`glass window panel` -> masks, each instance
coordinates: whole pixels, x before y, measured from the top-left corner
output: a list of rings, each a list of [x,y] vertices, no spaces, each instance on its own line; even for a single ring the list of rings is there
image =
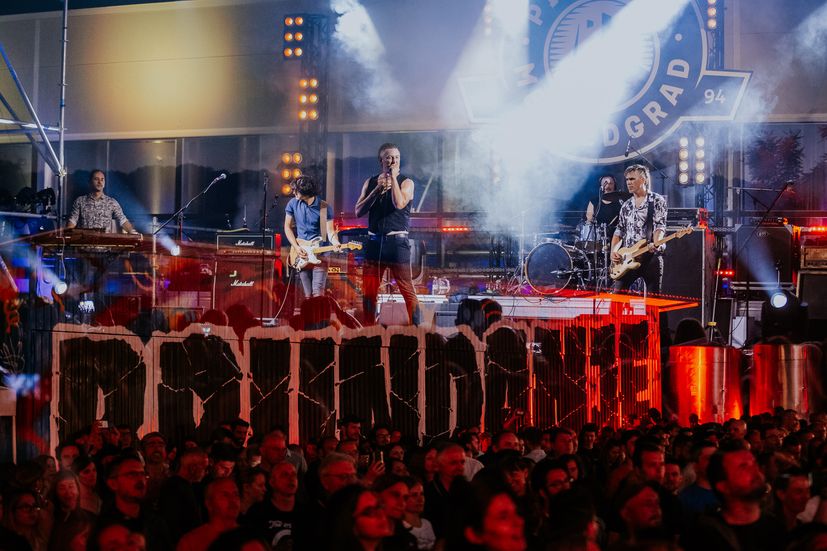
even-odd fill
[[[65,162],[68,171],[65,191],[67,212],[70,208],[75,198],[89,192],[89,179],[92,170],[98,169],[107,170],[107,141],[66,141],[65,146]]]
[[[151,215],[162,215],[174,212],[176,208],[176,173],[177,161],[176,157],[177,145],[174,139],[162,140],[116,141],[110,142],[109,169],[107,176],[107,194],[111,195],[119,201],[127,216],[139,224],[147,224]],[[149,227],[140,227],[145,232]]]
[[[243,228],[246,219],[247,227],[257,229],[262,195],[260,191],[263,180],[259,162],[259,136],[231,136],[226,137],[192,138],[183,140],[181,173],[182,181],[182,205],[205,190],[211,181],[223,172],[228,175],[227,181],[218,181],[206,195],[195,200],[186,213],[191,226],[197,221],[197,225],[221,229]]]
[[[29,142],[25,143],[6,144],[0,145],[0,204],[0,210],[14,210],[14,197],[24,188],[31,188],[33,177],[33,148]]]

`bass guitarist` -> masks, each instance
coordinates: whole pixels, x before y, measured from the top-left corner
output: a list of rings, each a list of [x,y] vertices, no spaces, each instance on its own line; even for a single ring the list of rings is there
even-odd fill
[[[662,254],[665,249],[665,243],[656,249],[652,243],[664,237],[666,227],[667,207],[665,196],[650,191],[650,174],[648,168],[639,164],[628,166],[624,172],[624,176],[628,190],[633,196],[622,205],[619,215],[618,224],[613,235],[611,259],[613,263],[620,263],[623,257],[617,252],[619,248],[632,246],[644,238],[649,244],[650,253],[640,258],[640,267],[627,273],[615,281],[613,287],[614,291],[627,290],[639,277],[644,281],[647,293],[660,293],[663,270],[663,259]]]
[[[321,237],[322,242],[329,241],[338,251],[341,246],[335,231],[332,207],[318,197],[318,187],[315,181],[308,176],[301,176],[291,183],[294,198],[289,201],[285,209],[284,232],[291,245],[297,252],[300,258],[307,259],[308,255],[296,238],[308,241]],[[319,263],[310,268],[299,271],[299,276],[305,298],[324,296],[328,269],[327,261]]]

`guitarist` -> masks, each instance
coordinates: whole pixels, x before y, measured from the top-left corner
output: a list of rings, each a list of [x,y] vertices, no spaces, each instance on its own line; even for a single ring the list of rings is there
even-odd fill
[[[365,325],[373,325],[375,321],[376,304],[379,286],[384,270],[389,269],[405,301],[411,323],[418,326],[420,319],[419,305],[412,279],[410,260],[410,244],[408,240],[411,207],[414,191],[414,183],[412,179],[400,173],[400,151],[396,144],[386,143],[379,147],[378,155],[381,172],[365,181],[355,207],[357,217],[368,215],[368,226],[369,234],[363,269],[363,312]]]
[[[625,169],[624,176],[628,190],[633,196],[621,206],[617,227],[613,235],[611,259],[613,263],[621,262],[622,256],[617,252],[618,248],[631,246],[642,239],[646,239],[649,243],[650,253],[639,258],[641,265],[638,269],[631,271],[615,281],[613,287],[614,291],[626,290],[639,278],[643,279],[647,293],[660,293],[663,270],[663,259],[662,254],[665,249],[665,243],[656,250],[651,243],[664,237],[666,227],[667,209],[665,196],[650,191],[650,174],[648,168],[638,163]]]
[[[307,252],[299,245],[297,238],[310,241],[318,237],[322,237],[322,242],[329,240],[332,245],[338,248],[340,244],[334,226],[332,207],[318,197],[318,187],[315,181],[308,176],[301,176],[291,183],[294,198],[289,201],[285,209],[284,232],[289,242],[298,252],[300,258],[308,258]],[[299,271],[299,276],[305,298],[323,296],[325,291],[328,266],[324,260],[312,268]]]

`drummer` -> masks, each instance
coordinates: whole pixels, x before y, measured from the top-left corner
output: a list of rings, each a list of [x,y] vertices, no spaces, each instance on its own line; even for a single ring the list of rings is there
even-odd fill
[[[602,175],[599,181],[599,196],[592,196],[589,201],[586,210],[586,221],[589,223],[608,224],[606,235],[612,235],[617,224],[617,220],[622,203],[617,195],[613,193],[617,191],[616,179],[611,175]]]

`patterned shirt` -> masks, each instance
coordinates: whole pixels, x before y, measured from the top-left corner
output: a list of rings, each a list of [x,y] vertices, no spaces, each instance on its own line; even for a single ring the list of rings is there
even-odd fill
[[[633,196],[621,206],[618,224],[614,235],[622,238],[621,247],[628,247],[643,239],[649,240],[651,238],[646,231],[646,225],[649,203],[653,201],[653,224],[652,235],[659,230],[666,232],[667,205],[665,197],[656,193],[648,192],[641,206],[637,207]]]
[[[74,202],[68,221],[79,228],[88,229],[102,229],[106,232],[114,232],[111,222],[114,218],[120,226],[124,225],[128,220],[118,202],[113,198],[104,194],[99,199],[95,199],[92,193],[78,197]]]

